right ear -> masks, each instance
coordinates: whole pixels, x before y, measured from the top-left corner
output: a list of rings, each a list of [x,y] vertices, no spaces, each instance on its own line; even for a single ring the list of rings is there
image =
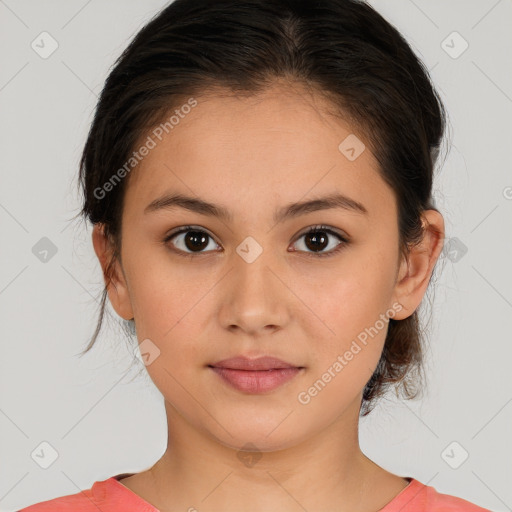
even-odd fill
[[[132,306],[126,281],[120,262],[116,260],[111,269],[108,269],[113,253],[113,247],[111,241],[107,239],[104,233],[104,225],[100,223],[94,224],[92,235],[93,246],[100,263],[103,273],[104,280],[107,290],[109,299],[115,311],[125,320],[129,320],[134,318]]]

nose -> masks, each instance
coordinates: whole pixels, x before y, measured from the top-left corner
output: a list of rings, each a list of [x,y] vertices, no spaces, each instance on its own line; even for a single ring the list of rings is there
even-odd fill
[[[222,304],[219,311],[220,321],[225,329],[233,331],[240,331],[254,336],[276,331],[285,327],[290,320],[289,304],[293,294],[286,286],[284,273],[271,257],[264,250],[255,260],[245,259],[238,254],[234,255],[233,267],[224,281],[222,295]]]

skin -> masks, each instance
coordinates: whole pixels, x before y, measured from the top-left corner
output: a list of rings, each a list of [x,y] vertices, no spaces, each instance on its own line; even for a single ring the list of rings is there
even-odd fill
[[[355,129],[345,120],[328,114],[322,99],[289,84],[278,83],[256,97],[211,96],[197,97],[198,105],[145,157],[130,176],[123,210],[122,251],[111,282],[105,277],[110,301],[121,318],[134,319],[139,343],[149,338],[161,354],[145,368],[165,399],[169,437],[168,448],[160,460],[148,470],[123,479],[121,483],[163,512],[180,510],[231,511],[321,512],[374,512],[388,504],[409,482],[379,467],[359,449],[358,422],[363,389],[378,364],[386,336],[387,323],[308,404],[299,403],[297,394],[310,388],[362,332],[398,303],[401,310],[392,317],[398,320],[411,316],[422,300],[444,239],[444,218],[434,210],[423,212],[426,229],[423,242],[411,251],[408,261],[399,259],[397,206],[393,192],[378,174],[377,162],[368,147],[352,162],[337,147]],[[299,375],[275,390],[260,395],[239,392],[228,385],[206,365],[241,354],[253,357],[269,354],[304,368]],[[288,204],[334,193],[340,192],[365,205],[368,215],[341,209],[315,211],[276,224],[272,218],[275,209]],[[178,208],[143,214],[146,206],[165,192],[179,192],[227,207],[234,217],[228,221]],[[320,223],[350,237],[350,243],[332,257],[317,257],[303,232]],[[162,241],[171,230],[188,224],[212,234],[201,254],[194,253],[181,234],[166,244]],[[112,248],[98,224],[93,229],[93,245],[104,271]],[[235,251],[248,235],[254,238],[264,251],[250,264]],[[241,449],[249,442],[259,458],[251,465]],[[333,234],[320,251],[330,253],[341,241]],[[171,248],[194,254],[189,258],[180,256]]]

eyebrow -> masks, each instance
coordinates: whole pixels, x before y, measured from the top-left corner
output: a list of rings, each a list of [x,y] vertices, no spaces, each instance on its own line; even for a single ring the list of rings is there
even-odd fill
[[[330,195],[306,201],[291,203],[277,210],[274,214],[274,222],[278,223],[288,219],[297,217],[312,212],[330,209],[341,209],[364,215],[368,215],[368,211],[363,204],[359,202],[341,194]],[[216,205],[198,198],[186,196],[182,194],[167,194],[154,200],[144,208],[144,214],[162,210],[172,209],[178,207],[203,215],[212,216],[227,221],[231,221],[233,217],[232,213],[225,207],[220,205]]]

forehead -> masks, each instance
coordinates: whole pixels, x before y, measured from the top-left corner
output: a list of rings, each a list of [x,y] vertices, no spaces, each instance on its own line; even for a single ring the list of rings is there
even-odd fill
[[[310,195],[317,196],[340,192],[368,206],[369,211],[382,204],[382,200],[393,202],[393,193],[379,175],[377,163],[364,138],[347,119],[330,114],[334,108],[321,97],[297,88],[279,85],[251,97],[237,97],[228,93],[195,97],[196,105],[190,109],[184,109],[171,128],[163,131],[160,140],[153,135],[155,145],[134,169],[126,194],[125,209],[137,209],[140,213],[152,200],[170,190],[188,195],[196,195],[211,202],[233,205],[233,212],[281,204],[306,198]]]

